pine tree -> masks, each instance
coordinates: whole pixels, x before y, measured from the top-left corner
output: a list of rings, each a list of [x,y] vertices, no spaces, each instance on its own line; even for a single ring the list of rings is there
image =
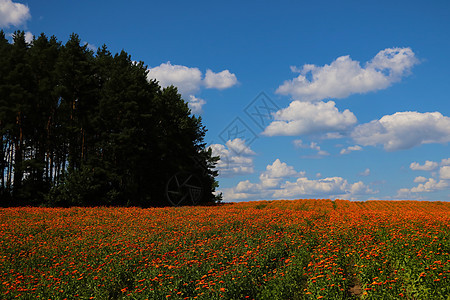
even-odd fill
[[[11,70],[7,79],[11,89],[8,97],[10,101],[12,110],[15,120],[15,125],[12,131],[12,139],[14,152],[13,177],[14,184],[13,193],[14,197],[23,201],[26,195],[22,195],[23,190],[22,187],[24,176],[26,169],[26,157],[31,149],[27,149],[26,145],[28,141],[27,130],[27,118],[31,111],[31,98],[32,100],[31,88],[32,82],[31,69],[28,63],[28,54],[29,46],[25,40],[25,33],[22,31],[16,31],[13,36],[13,42],[11,54]]]
[[[72,34],[66,44],[62,45],[55,37],[48,38],[43,34],[33,40],[31,44],[26,43],[24,31],[15,32],[12,45],[6,39],[4,33],[0,31],[0,146],[1,196],[13,196],[15,205],[36,205],[46,201],[50,205],[64,206],[81,205],[122,205],[155,206],[168,205],[165,188],[169,179],[180,172],[187,172],[198,177],[204,192],[200,203],[213,202],[217,172],[213,170],[218,158],[212,157],[211,151],[206,149],[203,141],[206,130],[200,118],[193,115],[175,87],[161,89],[157,82],[147,80],[147,69],[142,62],[135,63],[125,51],[112,55],[104,45],[95,54],[81,43],[78,35]]]
[[[8,177],[10,173],[10,162],[8,158],[10,143],[10,135],[9,135],[13,122],[10,117],[11,115],[11,106],[12,104],[9,98],[10,90],[10,86],[8,82],[9,73],[11,69],[11,54],[12,46],[5,37],[3,30],[1,30],[0,33],[0,137],[1,135],[0,144],[0,197],[2,201],[1,205],[8,205],[8,201],[10,194],[10,182],[8,182]]]
[[[52,132],[54,128],[54,116],[57,109],[58,98],[55,94],[55,88],[57,84],[55,73],[55,67],[61,46],[54,36],[49,39],[42,33],[38,38],[33,40],[32,45],[29,51],[29,63],[32,71],[33,81],[32,91],[33,99],[31,104],[33,113],[29,117],[27,121],[31,123],[30,134],[32,143],[31,147],[35,149],[28,162],[30,173],[27,182],[28,189],[33,192],[35,201],[42,201],[44,194],[48,193],[52,180],[53,159],[52,138]]]
[[[87,47],[87,45],[82,46],[78,35],[72,34],[69,40],[62,48],[56,67],[56,75],[58,79],[58,92],[60,99],[59,110],[63,121],[65,145],[67,153],[68,169],[73,171],[81,166],[85,152],[86,130],[88,114],[90,108],[95,105],[95,84],[93,68],[93,53]],[[65,157],[62,162],[65,166]]]

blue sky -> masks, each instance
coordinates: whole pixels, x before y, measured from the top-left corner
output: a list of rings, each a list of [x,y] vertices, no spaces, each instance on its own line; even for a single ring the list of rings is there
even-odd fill
[[[208,131],[206,141],[216,154],[221,154],[219,183],[226,202],[270,199],[324,198],[361,200],[374,199],[393,199],[450,200],[450,95],[450,1],[298,1],[188,1],[38,1],[0,0],[0,28],[9,33],[24,29],[30,38],[43,32],[65,42],[73,31],[94,50],[105,43],[113,53],[124,49],[137,61],[142,61],[149,67],[149,78],[157,78],[163,86],[175,84],[195,114],[201,116]]]

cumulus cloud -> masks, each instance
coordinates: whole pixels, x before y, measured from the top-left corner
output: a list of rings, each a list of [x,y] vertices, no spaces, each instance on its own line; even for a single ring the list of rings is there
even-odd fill
[[[290,166],[285,163],[280,161],[280,159],[276,159],[271,165],[267,165],[265,172],[261,173],[259,177],[260,183],[254,185],[255,191],[265,191],[269,192],[271,190],[279,188],[281,183],[284,178],[293,177],[304,177],[306,172],[299,172],[295,171],[294,167]]]
[[[414,179],[414,183],[422,183],[427,181],[427,178],[426,178],[422,176],[419,176]]]
[[[30,12],[28,6],[20,3],[13,2],[10,0],[0,0],[0,27],[17,26],[24,24],[27,20],[31,18]]]
[[[385,74],[387,73],[389,77],[395,79],[399,80],[403,76],[408,75],[410,72],[412,67],[419,62],[414,53],[410,48],[388,48],[381,51],[376,55],[372,61],[367,64],[367,69],[374,69]]]
[[[447,188],[448,187],[448,183],[442,180],[440,180],[438,181],[433,178],[429,178],[428,181],[422,184],[420,184],[416,187],[411,188],[411,192],[415,193],[422,192],[430,192]]]
[[[25,31],[24,34],[24,38],[26,43],[31,44],[34,38],[34,35],[29,31]],[[13,43],[15,34],[13,33],[7,33],[9,34],[5,34],[6,38],[12,43]]]
[[[207,89],[208,88],[225,89],[233,86],[237,84],[237,79],[235,75],[235,74],[230,73],[229,70],[225,70],[218,73],[214,73],[214,72],[208,69],[205,74],[204,83]]]
[[[242,139],[238,138],[235,139],[231,140],[230,140],[226,142],[227,147],[233,152],[237,154],[240,154],[248,156],[253,156],[257,154],[246,145],[246,141]]]
[[[99,48],[95,45],[87,42],[84,42],[84,43],[88,49],[94,51],[95,53],[98,49]],[[138,63],[136,62],[135,62],[136,64]]]
[[[335,131],[345,131],[355,124],[357,120],[354,114],[347,109],[343,112],[339,112],[333,101],[312,103],[297,101],[292,101],[288,107],[279,111],[274,114],[274,121],[266,127],[263,134],[268,136],[285,135],[290,136]]]
[[[439,171],[439,175],[441,179],[446,179],[446,180],[450,179],[450,166],[442,166]]]
[[[234,201],[251,200],[255,199],[259,196],[263,196],[259,199],[265,199],[262,192],[252,192],[253,186],[253,184],[248,180],[244,181],[239,182],[237,186],[233,188],[226,188],[218,191],[222,193],[224,202],[225,201]],[[245,192],[239,192],[239,190],[243,190]]]
[[[416,186],[411,188],[403,188],[398,190],[397,197],[410,197],[417,198],[420,193],[427,193],[434,192],[447,189],[450,187],[450,158],[445,158],[447,159],[442,159],[440,163],[433,161],[428,160],[422,165],[416,162],[410,163],[410,169],[416,171],[416,170],[423,171],[427,171],[431,172],[439,168],[439,172],[430,173],[438,179],[432,178],[428,178],[421,176],[419,176],[414,179],[414,183],[420,183]]]
[[[446,158],[448,159],[442,159],[441,164],[441,166],[445,166],[450,165],[450,158]]]
[[[388,48],[381,51],[370,61],[366,63],[362,68],[360,62],[352,60],[349,55],[339,57],[329,65],[319,66],[311,64],[306,64],[301,68],[291,67],[291,71],[300,73],[300,75],[294,79],[285,81],[276,91],[278,94],[290,95],[297,99],[305,101],[314,101],[332,98],[344,98],[356,93],[364,93],[384,89],[388,87],[393,83],[399,81],[404,76],[410,73],[411,68],[419,62],[411,48]]]
[[[312,142],[308,145],[309,144],[304,144],[302,140],[300,139],[298,139],[293,141],[294,146],[297,148],[312,149],[317,151],[317,155],[321,156],[325,156],[330,154],[326,151],[320,149],[322,148],[317,144],[318,143]]]
[[[288,198],[292,199],[306,196],[311,197],[338,197],[343,196],[372,194],[374,192],[361,181],[354,183],[350,183],[345,179],[341,177],[332,177],[315,180],[311,180],[307,178],[302,177],[293,182],[287,181],[280,186],[282,187],[273,193],[274,198]]]
[[[162,87],[166,87],[172,85],[176,86],[179,92],[183,95],[190,95],[195,93],[199,91],[202,80],[202,72],[197,68],[192,68],[180,65],[173,65],[169,62],[163,63],[159,66],[152,68],[150,68],[147,76],[149,80],[152,79],[156,79]]]
[[[383,145],[384,149],[388,151],[392,151],[412,148],[419,145],[433,143],[446,143],[450,141],[450,118],[445,116],[438,112],[418,113],[420,112],[398,112],[392,115],[387,115],[378,120],[374,120],[368,123],[357,126],[353,131],[351,135],[356,142],[362,145],[367,146]]]
[[[436,179],[432,178],[426,179],[426,177],[424,182],[422,178],[420,180],[423,182],[412,188],[411,189],[403,188],[398,191],[398,195],[399,197],[406,196],[417,193],[428,193],[437,191],[445,189],[449,187],[449,183],[445,180],[441,180],[437,181]]]
[[[364,176],[369,176],[370,174],[370,170],[371,169],[367,168],[362,172],[357,175]]]
[[[325,139],[339,139],[344,137],[344,135],[338,132],[329,132],[325,134],[320,138]]]
[[[435,170],[438,166],[438,164],[437,162],[429,161],[428,160],[422,165],[418,164],[420,163],[414,162],[410,164],[410,169],[412,170],[429,171]]]
[[[297,172],[293,167],[286,164],[277,159],[271,164],[266,167],[266,171],[262,172],[259,177],[259,182],[253,183],[248,180],[242,181],[232,188],[223,189],[224,200],[229,201],[238,200],[261,199],[292,199],[304,197],[352,197],[376,193],[361,181],[353,183],[350,183],[342,177],[336,177],[324,178],[315,180],[309,179],[305,176],[305,172]],[[294,177],[297,179],[291,180],[286,179]]]
[[[212,149],[212,156],[221,156],[216,167],[219,171],[219,175],[225,177],[231,177],[237,175],[249,174],[254,173],[253,157],[257,154],[247,146],[246,147],[245,140],[237,139],[227,141],[226,145],[218,144],[213,144],[208,147]]]
[[[172,85],[178,88],[178,92],[188,101],[188,104],[194,114],[202,112],[202,107],[206,102],[206,101],[195,96],[196,93],[200,91],[202,87],[219,89],[220,90],[231,87],[237,84],[237,80],[236,75],[227,70],[215,73],[209,69],[207,71],[204,79],[202,78],[203,74],[198,68],[179,65],[172,65],[170,61],[149,69],[147,77],[150,80],[156,79],[163,88]]]
[[[324,194],[328,195],[341,193],[346,183],[344,179],[340,177],[333,177],[316,180],[311,180],[307,178],[298,178],[297,181],[291,182],[287,181],[282,187],[282,189],[276,191],[274,194],[275,197],[284,198],[293,198],[306,195],[310,196]]]
[[[356,146],[350,146],[341,150],[340,153],[341,155],[346,154],[348,154],[353,151],[361,151],[362,149],[363,148],[358,145],[354,145]]]
[[[265,174],[269,177],[274,178],[282,178],[297,175],[297,173],[292,166],[289,166],[285,163],[280,161],[280,159],[276,159],[272,164],[273,165],[267,165]]]
[[[188,100],[188,105],[192,112],[192,113],[196,113],[198,114],[202,112],[202,108],[206,101],[200,98],[196,97],[192,95],[189,95]]]

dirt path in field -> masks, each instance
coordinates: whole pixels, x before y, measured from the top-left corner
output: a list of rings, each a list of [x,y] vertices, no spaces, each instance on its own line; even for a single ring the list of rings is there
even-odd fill
[[[363,292],[363,290],[360,284],[359,283],[355,283],[355,285],[349,289],[350,294],[353,296],[360,297]]]
[[[352,274],[356,274],[356,268],[352,265],[350,266],[351,274],[351,281],[352,285],[349,289],[348,291],[350,295],[355,297],[359,298],[362,296],[363,290],[360,280],[354,275]]]

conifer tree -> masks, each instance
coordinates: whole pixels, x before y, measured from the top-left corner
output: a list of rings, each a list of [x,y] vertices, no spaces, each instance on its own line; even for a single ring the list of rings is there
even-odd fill
[[[54,37],[49,38],[43,33],[28,44],[23,31],[14,33],[12,45],[7,41],[4,32],[0,30],[0,192],[3,199],[12,198],[15,205],[37,205],[45,202],[49,205],[65,206],[78,205],[122,205],[155,206],[168,205],[165,192],[166,183],[177,172],[189,172],[198,177],[205,192],[199,203],[215,202],[213,193],[217,184],[214,178],[218,173],[213,169],[218,158],[212,157],[211,151],[206,149],[203,141],[206,131],[200,118],[193,115],[175,87],[161,88],[156,81],[147,81],[147,69],[143,62],[135,63],[129,54],[124,51],[114,55],[104,45],[95,53],[82,44],[78,35],[72,34],[64,46]],[[4,202],[0,205],[8,205],[12,202]]]
[[[10,87],[7,81],[8,79],[9,73],[12,68],[10,58],[12,45],[8,42],[2,29],[0,32],[0,137],[1,135],[0,144],[0,198],[5,201],[8,198],[10,186],[8,182],[9,168],[8,152],[9,146],[9,131],[12,123],[10,117],[12,112],[10,111],[11,107],[11,102],[9,101]],[[4,205],[7,203],[1,203]]]
[[[32,72],[32,98],[31,106],[33,111],[28,120],[31,124],[30,133],[30,138],[31,146],[34,150],[33,155],[29,160],[28,165],[30,174],[27,181],[28,189],[34,193],[38,201],[42,201],[43,195],[48,193],[52,180],[52,174],[53,150],[51,145],[53,144],[54,116],[57,109],[58,98],[55,94],[55,89],[57,82],[55,74],[55,67],[61,46],[54,36],[49,39],[42,33],[38,38],[33,40],[32,44],[29,51],[29,62]]]

